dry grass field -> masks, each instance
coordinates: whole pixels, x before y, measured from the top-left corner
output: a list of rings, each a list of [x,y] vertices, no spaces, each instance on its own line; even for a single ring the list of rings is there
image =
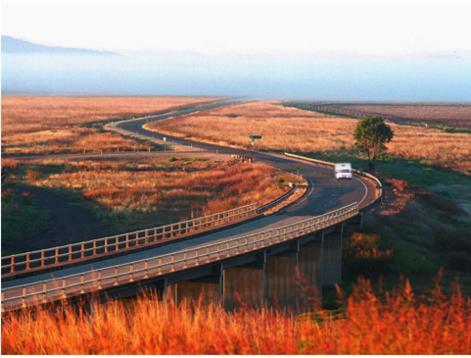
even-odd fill
[[[339,105],[340,107],[368,114],[377,114],[385,116],[391,116],[400,121],[415,121],[425,123],[450,127],[465,128],[471,129],[471,105],[463,105],[459,104],[453,105],[448,104],[444,105],[436,104],[432,105],[428,104],[351,104],[347,105]]]
[[[353,147],[353,131],[356,124],[356,120],[280,106],[277,102],[262,101],[238,104],[177,119],[170,119],[150,124],[147,127],[169,134],[236,146],[250,147],[248,136],[252,134],[259,134],[263,136],[262,140],[256,143],[256,148],[267,150],[278,150],[308,152],[319,152],[348,149]],[[396,136],[388,146],[391,153],[402,157],[420,160],[467,173],[471,173],[471,134],[463,133],[449,133],[442,130],[390,123]]]
[[[139,114],[147,114],[184,105],[212,100],[210,97],[81,97],[59,96],[21,96],[7,95],[2,97],[2,145],[4,153],[39,154],[49,153],[94,151],[98,149],[106,151],[146,149],[147,145],[140,144],[132,140],[125,139],[118,135],[109,133],[103,133],[94,128],[85,128],[84,125],[91,122]]]
[[[345,307],[340,314],[333,316],[327,312],[298,316],[276,310],[247,308],[233,312],[227,312],[217,305],[192,305],[185,301],[178,305],[171,302],[157,300],[154,295],[149,294],[131,302],[113,301],[103,305],[93,304],[93,314],[74,310],[71,306],[54,310],[25,311],[18,314],[2,314],[2,353],[7,354],[468,354],[471,349],[471,299],[462,296],[458,288],[447,295],[439,287],[426,296],[416,295],[407,282],[396,290],[381,293],[373,290],[367,281],[361,281],[347,300],[343,299]]]
[[[288,182],[299,180],[294,174],[286,173],[261,163],[250,163],[231,160],[226,157],[187,158],[170,156],[127,160],[103,161],[72,161],[50,160],[35,163],[36,170],[27,170],[25,177],[26,182],[30,185],[48,188],[60,188],[80,191],[84,198],[98,203],[117,212],[126,211],[149,212],[161,210],[177,212],[191,208],[199,209],[202,214],[217,212],[256,202],[267,203],[281,195],[288,189]],[[46,174],[49,167],[55,167],[54,173]]]
[[[2,160],[2,251],[5,255],[90,239],[143,228],[171,223],[254,203],[264,204],[287,192],[289,181],[303,180],[293,174],[285,173],[260,163],[238,162],[226,156],[202,153],[188,158],[181,154],[136,153],[131,155],[90,159],[38,159],[26,161],[7,159]]]

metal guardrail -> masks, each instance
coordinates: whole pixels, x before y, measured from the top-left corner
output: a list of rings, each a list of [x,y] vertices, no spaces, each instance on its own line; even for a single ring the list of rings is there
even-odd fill
[[[272,201],[257,208],[257,213],[261,213],[270,209],[274,207],[289,197],[293,194],[297,187],[297,185],[293,184],[288,191],[276,199]]]
[[[291,224],[251,234],[236,237],[180,251],[151,258],[105,268],[80,274],[76,274],[54,279],[50,279],[31,284],[12,287],[2,290],[2,311],[13,310],[43,303],[51,302],[75,296],[154,277],[177,271],[196,267],[221,260],[230,257],[261,249],[305,235],[331,226],[358,215],[359,211],[358,203],[355,202],[339,209]]]
[[[257,205],[253,203],[245,206],[206,216],[170,224],[111,236],[33,251],[2,257],[2,279],[22,274],[75,263],[115,254],[134,250],[150,246],[170,240],[177,239],[243,220],[258,215]]]
[[[378,178],[371,174],[357,169],[351,170],[358,175],[365,177],[375,182],[379,193],[373,201],[361,208],[364,209],[374,204],[377,200],[381,198],[383,194],[383,186],[381,182]],[[330,162],[316,159],[300,155],[284,152],[284,155],[289,157],[294,158],[319,164],[330,167],[334,167],[335,163]]]

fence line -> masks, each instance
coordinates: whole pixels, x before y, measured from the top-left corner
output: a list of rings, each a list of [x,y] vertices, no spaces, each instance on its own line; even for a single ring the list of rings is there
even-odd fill
[[[76,274],[54,279],[50,279],[31,284],[12,287],[2,290],[2,311],[22,308],[37,304],[50,302],[69,297],[92,292],[153,277],[218,261],[230,257],[261,249],[317,231],[344,221],[359,214],[359,204],[355,202],[339,209],[295,223],[250,234],[240,236],[213,243],[202,245],[172,253],[88,272],[80,274]]]
[[[109,236],[101,238],[64,245],[2,257],[2,278],[7,278],[16,275],[79,262],[96,258],[134,250],[153,245],[170,240],[176,239],[202,232],[218,227],[237,222],[258,215],[257,204],[253,203],[241,207],[193,219],[156,227]]]

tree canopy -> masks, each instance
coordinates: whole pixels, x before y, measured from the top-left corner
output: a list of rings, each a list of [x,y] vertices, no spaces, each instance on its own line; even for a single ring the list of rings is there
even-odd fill
[[[375,116],[367,116],[360,118],[354,132],[355,143],[359,150],[367,155],[368,161],[370,165],[386,150],[385,144],[391,141],[393,137],[393,132],[390,126],[385,123],[382,117],[374,115]]]

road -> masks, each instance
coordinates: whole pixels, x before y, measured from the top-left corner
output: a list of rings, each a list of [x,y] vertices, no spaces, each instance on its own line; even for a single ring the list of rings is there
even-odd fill
[[[211,242],[215,242],[230,238],[262,231],[270,228],[282,226],[328,212],[354,202],[358,202],[362,207],[374,200],[375,192],[375,183],[356,177],[352,180],[338,181],[334,178],[334,171],[329,168],[275,154],[230,148],[180,139],[165,135],[167,140],[181,145],[197,147],[212,152],[251,156],[257,161],[263,162],[285,171],[296,172],[299,168],[301,173],[311,185],[305,196],[296,203],[273,215],[264,217],[229,228],[207,234],[188,240],[182,240],[157,247],[117,257],[109,258],[97,262],[82,264],[57,270],[49,273],[42,273],[32,276],[2,282],[3,289],[15,286],[26,285],[44,280],[57,278],[122,264],[128,263],[182,250],[191,249]],[[143,129],[142,125],[148,122],[170,118],[215,108],[233,103],[230,99],[213,103],[189,106],[173,110],[168,113],[115,123],[116,127],[157,140],[162,139],[163,135]]]

